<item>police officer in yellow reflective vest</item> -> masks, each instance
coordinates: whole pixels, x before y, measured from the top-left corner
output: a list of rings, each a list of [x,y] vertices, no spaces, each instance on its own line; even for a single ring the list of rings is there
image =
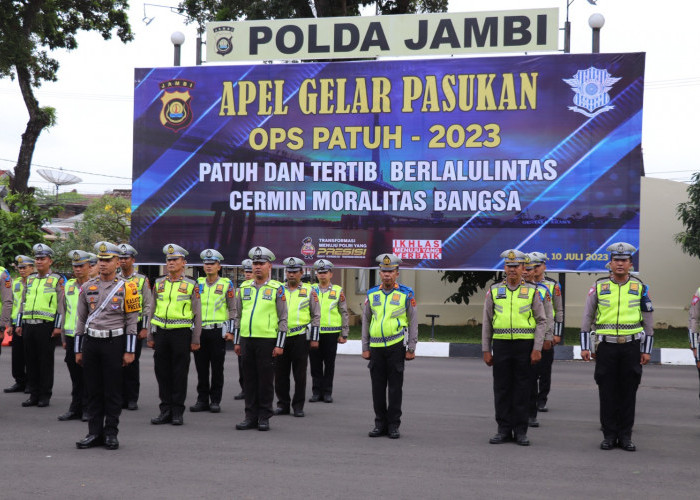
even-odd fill
[[[400,438],[399,428],[401,421],[402,391],[405,360],[414,360],[418,334],[415,296],[412,289],[397,282],[401,261],[395,254],[383,254],[377,257],[382,284],[369,290],[363,307],[362,320],[362,357],[369,360],[375,421],[375,426],[369,433],[370,438],[385,435],[392,439]]]
[[[83,368],[75,362],[75,332],[77,317],[78,298],[81,286],[89,279],[90,255],[86,252],[79,250],[70,250],[67,255],[72,265],[74,277],[66,282],[64,299],[59,308],[63,313],[63,319],[61,335],[62,344],[65,351],[65,362],[68,370],[72,385],[70,406],[67,411],[58,417],[58,421],[64,421],[82,418],[82,414],[87,408],[87,398],[84,385]]]
[[[168,423],[175,425],[183,425],[187,383],[190,361],[190,351],[196,351],[200,347],[201,325],[201,304],[198,283],[184,275],[187,251],[179,245],[172,243],[164,246],[163,251],[166,256],[166,265],[167,275],[157,279],[154,285],[153,295],[151,327],[147,343],[149,347],[154,348],[154,368],[159,389],[160,414],[150,420],[152,424],[157,425]]]
[[[12,286],[13,296],[12,319],[12,329],[13,329],[11,369],[12,375],[15,381],[13,385],[4,389],[4,393],[25,392],[29,392],[26,388],[26,368],[23,339],[21,336],[16,334],[17,323],[23,292],[25,288],[28,276],[34,272],[34,260],[27,256],[18,254],[15,258],[15,266],[19,273],[20,279],[14,280]]]
[[[193,412],[210,411],[214,413],[220,412],[220,404],[222,397],[224,381],[224,365],[226,349],[225,336],[232,328],[231,320],[235,315],[235,290],[233,284],[229,278],[219,276],[223,256],[216,249],[205,249],[200,254],[206,276],[197,278],[202,304],[202,333],[200,343],[200,349],[194,353],[195,363],[198,375],[197,394],[197,401],[189,410]],[[211,381],[209,376],[211,367]]]
[[[152,296],[151,288],[147,277],[134,271],[135,257],[139,254],[135,248],[127,244],[119,244],[120,251],[119,262],[122,278],[127,282],[134,282],[138,286],[141,307],[137,324],[138,334],[136,345],[134,361],[124,367],[123,380],[123,408],[134,411],[138,409],[138,401],[140,390],[140,362],[143,340],[147,338],[151,314]]]
[[[234,400],[241,400],[245,399],[244,386],[244,377],[242,360],[240,355],[236,355],[237,361],[239,377],[239,384],[241,389],[239,393],[234,396]],[[243,281],[248,281],[253,279],[252,259],[244,259],[241,264],[244,276]],[[234,337],[231,333],[231,339]]]
[[[27,381],[31,390],[30,397],[21,404],[25,407],[34,406],[48,407],[52,392],[54,377],[54,355],[55,349],[54,336],[59,336],[62,317],[58,309],[58,304],[63,301],[65,279],[61,275],[51,272],[53,251],[48,245],[39,243],[33,246],[36,272],[28,278],[26,287],[23,293],[22,303],[19,314],[17,334],[22,335],[25,348],[25,357],[27,365]]]
[[[236,353],[242,357],[244,371],[245,419],[236,425],[236,429],[243,430],[256,428],[260,431],[269,431],[269,419],[273,414],[272,405],[274,397],[274,359],[283,354],[287,331],[287,306],[283,284],[270,278],[271,263],[275,258],[274,254],[266,247],[255,247],[249,251],[249,256],[253,262],[253,280],[242,283],[236,295],[236,313],[234,317],[234,348]]]
[[[636,251],[636,247],[624,242],[611,244],[607,249],[611,254],[611,276],[598,279],[589,292],[583,315],[581,331],[581,356],[584,361],[591,361],[591,331],[594,324],[596,333],[596,363],[594,377],[599,389],[600,417],[604,438],[600,445],[602,450],[609,450],[617,446],[627,451],[636,451],[636,446],[631,439],[635,414],[636,394],[642,375],[642,366],[649,362],[653,346],[653,308],[648,288],[640,279],[629,274],[632,266],[632,256]]]
[[[311,349],[309,353],[310,369],[312,380],[312,395],[308,402],[317,402],[321,400],[327,403],[333,403],[332,397],[337,343],[346,343],[349,331],[347,304],[342,287],[331,283],[333,275],[333,264],[325,259],[319,259],[314,264],[314,268],[319,284],[312,286],[318,296],[321,314],[320,325],[320,336],[318,349]]]
[[[309,348],[318,349],[320,316],[319,299],[310,284],[300,282],[304,264],[303,260],[295,257],[289,257],[283,261],[286,269],[287,282],[285,288],[288,311],[288,331],[283,354],[277,358],[275,368],[275,390],[278,400],[275,415],[290,414],[290,407],[295,417],[303,417],[306,388],[306,378]],[[290,399],[290,370],[294,379],[294,395]]]
[[[5,330],[11,328],[12,319],[13,301],[12,280],[9,272],[4,267],[0,266],[0,306],[1,310],[0,317],[0,341],[3,339]]]
[[[490,286],[484,304],[482,331],[482,343],[483,359],[487,366],[493,366],[493,385],[497,433],[488,441],[492,444],[499,444],[515,440],[518,445],[527,446],[531,443],[527,437],[528,421],[528,407],[531,383],[531,365],[540,362],[546,327],[546,317],[541,294],[535,285],[525,282],[522,277],[526,255],[522,252],[512,249],[500,254],[504,260],[505,280]]]

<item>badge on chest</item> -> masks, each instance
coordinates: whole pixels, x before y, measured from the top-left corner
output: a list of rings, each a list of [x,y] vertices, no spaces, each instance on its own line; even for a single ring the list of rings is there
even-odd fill
[[[602,284],[601,285],[600,294],[603,295],[610,294],[611,292],[609,283],[604,283]]]
[[[269,288],[264,289],[263,298],[265,300],[272,300],[273,298],[273,290]]]
[[[401,295],[397,293],[393,293],[392,296],[390,303],[392,305],[399,305],[400,303],[400,301]]]

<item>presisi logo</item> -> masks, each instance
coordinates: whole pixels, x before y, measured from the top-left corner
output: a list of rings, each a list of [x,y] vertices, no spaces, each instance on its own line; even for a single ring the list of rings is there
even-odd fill
[[[235,28],[228,26],[221,26],[213,29],[213,33],[215,34],[215,45],[217,54],[224,56],[232,52],[233,48],[232,39],[232,35]],[[228,37],[225,35],[230,35]]]
[[[170,129],[176,133],[190,125],[193,118],[191,107],[191,96],[188,90],[194,88],[195,84],[193,81],[181,79],[175,79],[166,81],[160,83],[160,89],[164,91],[160,98],[163,104],[160,114],[160,121],[163,126]],[[188,89],[187,91],[174,90],[179,88]]]

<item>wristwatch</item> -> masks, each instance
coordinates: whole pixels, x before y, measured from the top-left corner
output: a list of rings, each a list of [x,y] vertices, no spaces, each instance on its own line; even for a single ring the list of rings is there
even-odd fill
[[[407,348],[407,352],[413,354],[415,353],[415,348]]]

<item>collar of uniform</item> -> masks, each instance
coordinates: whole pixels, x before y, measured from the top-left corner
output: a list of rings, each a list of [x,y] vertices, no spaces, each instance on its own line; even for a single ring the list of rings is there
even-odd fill
[[[611,281],[616,284],[620,286],[624,285],[628,282],[630,281],[631,275],[628,274],[626,280],[622,282],[619,282],[614,279],[615,278],[611,276],[609,279]]]
[[[217,284],[221,277],[217,276],[216,280],[214,282],[210,283],[208,281],[206,277],[204,283],[209,287],[213,286],[216,284]]]
[[[330,283],[327,288],[323,288],[319,283],[318,287],[321,292],[324,292],[332,289],[333,285],[334,284]]]
[[[135,271],[130,274],[131,275],[126,276],[122,274],[122,278],[125,280],[129,280],[135,276],[136,272]]]
[[[172,278],[168,275],[165,279],[171,282],[183,281],[184,275],[179,276],[177,279],[170,279]]]
[[[37,279],[42,279],[46,278],[53,273],[52,269],[49,269],[47,273],[44,275],[39,274],[38,270],[37,272]]]
[[[252,279],[252,284],[257,288],[267,285],[271,280],[271,278],[268,278],[266,281],[260,284],[257,283],[255,279]]]

